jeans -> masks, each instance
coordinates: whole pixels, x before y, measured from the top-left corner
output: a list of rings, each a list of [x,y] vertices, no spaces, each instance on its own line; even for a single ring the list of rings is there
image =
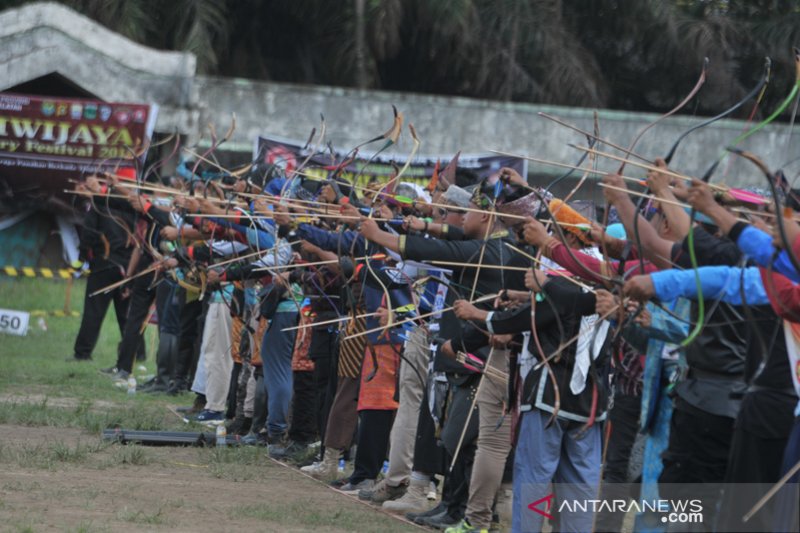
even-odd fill
[[[288,417],[293,388],[292,357],[296,331],[283,332],[282,329],[296,325],[298,316],[297,311],[277,312],[272,319],[268,330],[263,337],[261,349],[264,377],[264,384],[268,399],[268,406],[267,429],[270,437],[279,437],[286,433],[288,426]]]
[[[517,533],[542,531],[543,515],[528,508],[530,504],[543,501],[534,507],[543,511],[547,510],[545,499],[553,495],[549,483],[560,484],[558,500],[588,500],[596,497],[600,479],[602,438],[600,425],[595,424],[581,435],[581,428],[564,429],[558,419],[548,428],[545,427],[550,415],[535,408],[522,414],[514,463],[512,532]],[[589,508],[587,512],[566,512],[559,516],[559,531],[582,532],[592,531],[593,514]],[[552,500],[546,500],[552,502],[551,514],[558,504]]]

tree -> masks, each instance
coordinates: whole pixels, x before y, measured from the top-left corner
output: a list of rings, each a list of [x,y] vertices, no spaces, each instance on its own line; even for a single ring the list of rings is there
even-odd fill
[[[348,86],[466,96],[503,100],[661,112],[674,106],[696,81],[704,57],[711,59],[706,83],[695,102],[684,110],[688,113],[715,114],[740,99],[761,75],[765,55],[773,59],[773,78],[759,109],[770,110],[785,97],[795,77],[791,47],[800,43],[800,2],[790,0],[356,0],[337,2],[326,0],[136,0],[63,0],[66,4],[131,39],[158,48],[196,53],[200,73],[301,83]],[[20,5],[22,0],[0,0],[0,7]],[[753,110],[744,106],[740,118]]]

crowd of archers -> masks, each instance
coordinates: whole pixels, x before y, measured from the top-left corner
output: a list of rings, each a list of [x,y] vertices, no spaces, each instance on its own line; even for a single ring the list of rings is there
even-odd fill
[[[85,210],[81,247],[91,262],[84,320],[74,349],[76,359],[90,358],[101,316],[114,299],[123,336],[113,377],[128,379],[152,304],[159,317],[158,373],[145,389],[173,393],[190,390],[197,394],[195,421],[226,425],[239,442],[265,445],[274,458],[303,464],[301,471],[424,525],[456,531],[505,529],[536,532],[560,501],[601,499],[626,501],[703,499],[702,530],[731,531],[746,525],[756,531],[788,531],[797,520],[796,479],[764,497],[800,461],[800,326],[800,230],[793,208],[800,207],[792,190],[764,167],[773,194],[766,198],[699,179],[671,170],[665,160],[634,162],[632,147],[618,157],[597,149],[608,142],[586,132],[591,158],[615,157],[623,161],[619,171],[600,178],[605,202],[582,212],[570,198],[555,198],[546,187],[534,187],[509,167],[481,180],[453,160],[424,187],[403,181],[404,167],[388,182],[359,187],[340,177],[345,162],[327,167],[328,179],[312,178],[303,165],[287,173],[261,165],[220,180],[160,180],[143,171],[129,180],[114,174],[90,175],[74,189]],[[585,509],[551,514],[554,528],[572,531],[620,531],[625,512]],[[660,513],[639,508],[635,529],[665,530]],[[376,139],[392,145],[403,126],[398,114],[393,129]],[[646,177],[624,177],[625,164],[646,170]],[[353,472],[342,480],[341,459],[353,460]],[[631,180],[646,186],[645,193],[627,188]]]

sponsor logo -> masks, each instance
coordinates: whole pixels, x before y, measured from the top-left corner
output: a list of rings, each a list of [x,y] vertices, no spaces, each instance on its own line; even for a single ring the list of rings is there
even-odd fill
[[[41,111],[44,116],[49,117],[55,114],[56,106],[54,102],[50,101],[42,101]]]
[[[81,118],[82,116],[83,110],[83,106],[80,104],[72,104],[70,110],[70,115],[72,119],[77,120]]]
[[[110,106],[106,105],[101,105],[99,108],[99,116],[100,120],[104,121],[104,122],[109,120],[112,114],[112,109]]]

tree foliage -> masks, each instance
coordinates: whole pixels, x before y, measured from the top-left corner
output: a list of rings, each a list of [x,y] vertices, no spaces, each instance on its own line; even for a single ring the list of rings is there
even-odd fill
[[[773,80],[761,106],[769,110],[786,95],[795,77],[792,46],[800,44],[800,0],[171,0],[62,0],[66,4],[131,39],[156,48],[189,51],[197,55],[199,72],[206,74],[301,83],[364,87],[526,102],[661,112],[677,103],[697,79],[704,57],[710,60],[708,80],[695,106],[685,112],[713,114],[735,103],[760,78],[765,55],[773,58]],[[20,0],[0,0],[0,7],[21,4]],[[356,17],[359,2],[364,8],[363,18]],[[358,40],[359,23],[365,39]]]

